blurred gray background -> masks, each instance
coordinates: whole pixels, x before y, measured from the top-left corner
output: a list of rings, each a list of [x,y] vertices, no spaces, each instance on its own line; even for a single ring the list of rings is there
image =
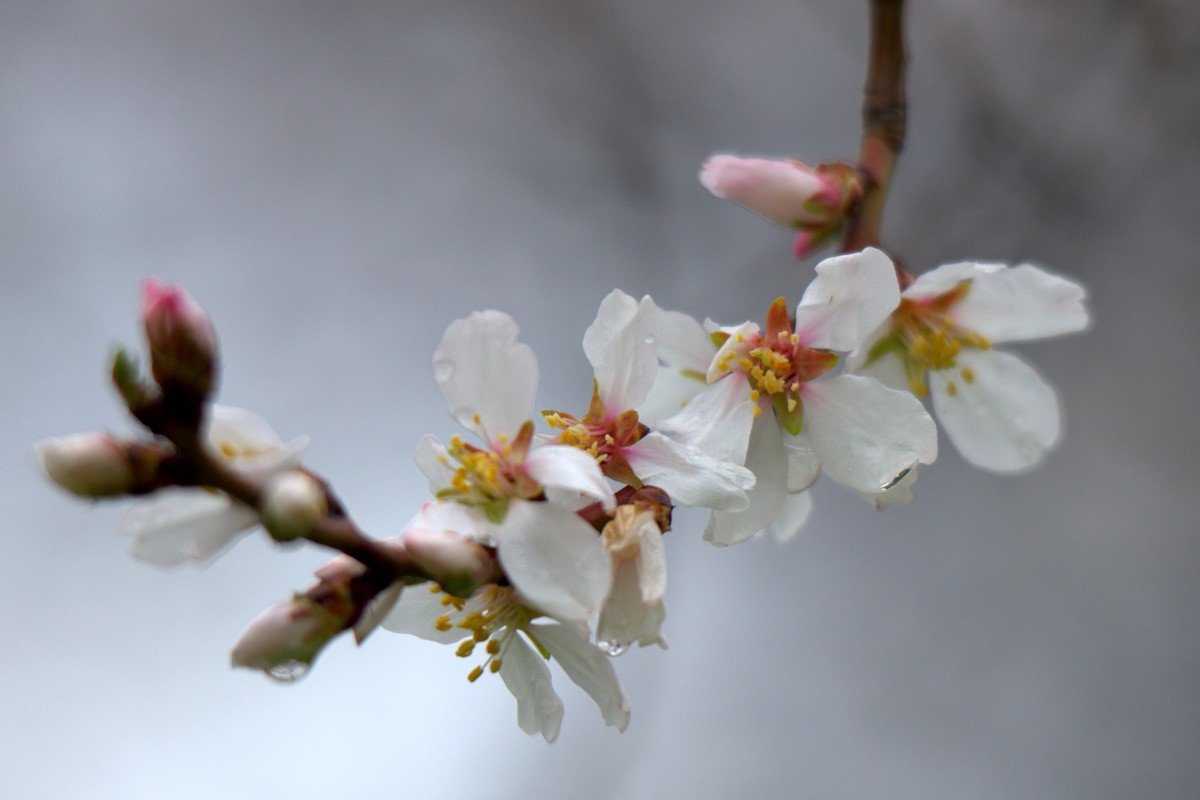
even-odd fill
[[[326,554],[249,539],[208,569],[165,573],[130,560],[116,531],[120,505],[88,506],[57,493],[33,471],[30,444],[44,436],[103,426],[129,431],[103,373],[114,341],[137,342],[138,284],[145,274],[183,283],[212,311],[227,352],[222,401],[258,410],[285,436],[312,434],[309,465],[330,477],[364,527],[394,534],[426,492],[410,454],[420,434],[455,430],[430,377],[429,358],[447,322],[481,306],[512,312],[542,361],[542,405],[583,409],[591,380],[579,340],[600,299],[614,286],[729,323],[757,316],[777,293],[797,298],[812,270],[789,259],[790,236],[706,195],[694,174],[713,149],[830,159],[854,155],[866,40],[865,3],[842,0],[613,0],[385,2],[7,2],[0,4],[0,481],[0,625],[0,784],[5,798],[762,798],[1195,798],[1200,792],[1200,527],[1197,523],[1200,252],[1200,7],[1190,2],[928,0],[909,9],[911,133],[886,217],[887,246],[918,271],[958,258],[1034,261],[1086,282],[1097,322],[1089,334],[1022,348],[1061,389],[1068,437],[1038,473],[1003,479],[967,469],[944,439],[940,462],[922,473],[917,505],[880,512],[822,482],[808,532],[786,549],[763,540],[720,551],[699,542],[699,517],[683,515],[670,537],[669,652],[628,652],[617,663],[635,712],[624,736],[604,727],[587,698],[558,677],[568,712],[556,746],[520,734],[511,697],[495,679],[471,685],[449,649],[381,634],[360,651],[340,640],[305,681],[287,688],[227,667],[227,651],[251,616],[308,579]]]

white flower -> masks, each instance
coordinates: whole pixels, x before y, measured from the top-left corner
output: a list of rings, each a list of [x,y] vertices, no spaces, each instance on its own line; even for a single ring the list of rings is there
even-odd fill
[[[663,315],[648,296],[638,301],[616,289],[606,297],[584,338],[584,350],[595,372],[593,397],[588,411],[582,418],[560,412],[545,412],[547,423],[561,431],[556,439],[591,454],[607,476],[639,489],[645,483],[664,489],[676,504],[740,511],[748,506],[746,491],[754,485],[754,475],[740,466],[714,459],[697,448],[673,440],[642,425],[637,408],[646,400],[658,369],[655,322]]]
[[[408,527],[455,532],[495,548],[504,572],[530,603],[562,620],[579,621],[596,617],[612,580],[609,559],[597,532],[573,511],[581,496],[599,501],[608,511],[615,507],[615,495],[592,457],[575,448],[562,445],[534,446],[532,416],[538,377],[537,361],[530,347],[517,341],[518,327],[510,317],[498,311],[483,311],[450,324],[434,356],[434,376],[454,417],[481,437],[483,446],[471,445],[455,435],[447,448],[430,434],[419,443],[415,458],[442,502],[427,504]]]
[[[564,706],[552,686],[547,661],[552,658],[598,705],[605,722],[623,731],[629,722],[629,707],[608,657],[590,642],[586,624],[533,623],[544,615],[541,611],[529,605],[513,587],[490,584],[480,588],[467,601],[441,592],[439,586],[415,587],[404,592],[382,625],[386,629],[448,644],[458,643],[457,655],[465,658],[473,656],[477,647],[485,650],[484,662],[471,670],[467,679],[474,682],[486,672],[498,673],[517,701],[518,724],[527,734],[539,733],[550,743],[558,736]]]
[[[892,486],[919,463],[931,463],[936,457],[936,427],[920,403],[908,393],[890,389],[871,379],[846,374],[817,382],[839,362],[835,351],[853,351],[892,312],[900,298],[892,262],[879,250],[868,248],[862,252],[827,259],[816,266],[817,278],[810,284],[797,308],[794,328],[782,297],[768,311],[765,330],[750,322],[717,332],[724,341],[706,372],[708,384],[681,411],[658,426],[664,432],[719,459],[745,464],[757,476],[748,510],[739,513],[719,512],[713,514],[704,537],[717,544],[733,544],[769,528],[779,539],[793,538],[807,517],[811,501],[803,492],[822,470],[838,482],[871,496]]]
[[[847,367],[897,388],[907,388],[919,396],[931,394],[933,408],[950,439],[966,460],[979,467],[1001,473],[1018,472],[1035,466],[1059,440],[1060,414],[1055,390],[1029,365],[1015,355],[992,350],[993,344],[1042,338],[1084,330],[1089,321],[1082,286],[1027,264],[1009,268],[1003,265],[965,262],[945,265],[924,274],[903,292],[901,303],[889,319],[849,357]]]
[[[613,585],[599,618],[596,634],[597,641],[612,654],[618,654],[635,641],[641,646],[658,644],[665,649],[667,644],[659,632],[665,616],[663,601],[666,589],[666,559],[662,536],[653,511],[630,505],[617,507],[615,515],[603,530],[603,538],[613,561]]]
[[[135,538],[129,550],[134,557],[162,566],[174,566],[188,561],[205,562],[217,556],[240,535],[259,523],[257,511],[221,493],[192,487],[168,487],[130,507],[121,523],[121,531]],[[264,479],[296,466],[307,442],[303,437],[286,445],[264,419],[243,409],[213,406],[203,437],[210,452],[233,468]]]

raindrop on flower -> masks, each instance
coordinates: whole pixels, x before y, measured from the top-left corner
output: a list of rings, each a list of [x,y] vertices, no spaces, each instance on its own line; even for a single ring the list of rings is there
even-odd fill
[[[454,372],[454,363],[450,360],[435,360],[433,365],[434,371],[435,381],[440,382],[446,381],[450,379]]]
[[[274,680],[283,683],[291,683],[299,680],[309,673],[310,664],[296,660],[290,660],[271,667],[266,670],[266,674]]]
[[[610,657],[617,657],[624,653],[629,647],[629,643],[625,643],[614,641],[601,641],[597,643],[599,648]]]

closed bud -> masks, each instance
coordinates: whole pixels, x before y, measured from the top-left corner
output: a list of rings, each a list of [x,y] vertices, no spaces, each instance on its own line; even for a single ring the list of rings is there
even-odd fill
[[[41,468],[51,480],[67,491],[80,496],[94,498],[118,496],[126,493],[135,487],[136,475],[127,446],[106,433],[92,432],[45,440],[34,447]]]
[[[278,680],[294,680],[304,674],[323,648],[348,625],[349,620],[322,604],[302,595],[297,595],[270,607],[253,620],[232,651],[231,662],[233,666],[261,670]]]
[[[861,197],[863,184],[856,171],[847,164],[828,164],[813,168],[797,160],[748,159],[726,154],[718,154],[711,157],[701,170],[700,179],[704,186],[717,197],[731,200],[778,225],[802,232],[793,250],[799,257],[832,238],[841,227],[845,217]]]
[[[465,595],[484,583],[495,579],[497,568],[495,559],[490,550],[477,542],[450,531],[413,528],[403,534],[402,541],[407,552],[432,578],[451,594]]]
[[[205,311],[181,289],[149,279],[144,285],[143,308],[143,322],[149,346],[152,372],[156,381],[163,387],[176,386],[183,388],[200,400],[211,394],[216,372],[217,346],[215,333],[211,321]]]
[[[328,502],[325,490],[318,481],[306,473],[296,470],[290,470],[273,478],[266,489],[261,511],[264,525],[273,538],[279,541],[287,541],[304,536],[310,532],[316,523],[328,513]]]

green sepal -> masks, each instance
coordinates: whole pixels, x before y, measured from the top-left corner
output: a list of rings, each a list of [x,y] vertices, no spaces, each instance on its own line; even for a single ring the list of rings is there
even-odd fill
[[[776,416],[782,427],[791,435],[797,435],[801,432],[803,424],[803,404],[800,398],[788,392],[773,395],[772,402]],[[788,411],[788,396],[793,396],[795,403],[794,409]]]

